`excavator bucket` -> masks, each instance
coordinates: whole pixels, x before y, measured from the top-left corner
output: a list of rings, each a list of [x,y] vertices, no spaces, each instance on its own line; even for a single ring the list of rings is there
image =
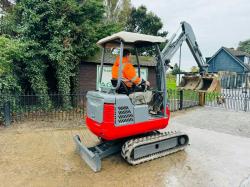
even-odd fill
[[[206,75],[199,76],[201,75],[187,75],[183,76],[179,86],[179,89],[184,90],[194,90],[200,92],[220,92],[221,88],[219,78],[217,75],[211,74],[206,74]]]
[[[197,75],[187,75],[183,76],[179,86],[179,89],[184,90],[195,90],[197,88],[201,81],[201,77]]]
[[[199,84],[196,89],[199,92],[220,92],[221,88],[219,78],[217,75],[211,74],[212,75],[207,74],[209,75],[205,75],[201,77],[201,80]]]

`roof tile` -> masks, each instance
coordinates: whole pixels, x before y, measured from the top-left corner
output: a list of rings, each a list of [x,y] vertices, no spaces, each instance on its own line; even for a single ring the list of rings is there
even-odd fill
[[[242,51],[236,50],[232,48],[223,47],[223,48],[232,54],[232,55],[237,57],[238,56],[246,56],[250,57],[250,54],[247,53]]]

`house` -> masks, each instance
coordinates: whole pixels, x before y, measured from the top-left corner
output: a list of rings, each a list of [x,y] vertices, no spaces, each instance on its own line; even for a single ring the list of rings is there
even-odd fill
[[[99,71],[101,59],[100,58],[101,54],[96,54],[96,55],[84,60],[84,61],[80,63],[79,78],[79,88],[81,91],[96,90],[99,88],[99,76]],[[140,65],[141,71],[141,77],[146,80],[150,81],[152,87],[156,87],[156,77],[155,70],[156,62],[154,58],[153,57],[145,56],[139,56]],[[104,60],[104,69],[101,82],[102,86],[107,87],[111,87],[111,74],[112,66],[115,60],[115,56],[107,55]],[[135,56],[132,56],[132,62],[136,68],[136,60]]]
[[[245,52],[239,51],[232,48],[221,47],[212,57],[208,58],[206,58],[206,61],[209,66],[208,67],[208,72],[213,73],[219,73],[221,76],[221,86],[224,88],[234,88],[243,87],[246,83],[246,73],[250,73],[250,54],[249,54]]]
[[[245,52],[239,51],[232,48],[221,47],[212,57],[208,58],[206,58],[206,61],[209,66],[208,68],[208,72],[215,73],[217,73],[221,71],[228,72],[234,72],[238,74],[244,74],[242,73],[250,72],[250,54],[249,54]]]

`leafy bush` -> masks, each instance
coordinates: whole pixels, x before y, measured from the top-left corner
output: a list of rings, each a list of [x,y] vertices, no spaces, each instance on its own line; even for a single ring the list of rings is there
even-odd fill
[[[25,45],[18,40],[14,39],[10,39],[4,36],[0,36],[0,88],[0,93],[3,94],[10,94],[17,93],[21,91],[21,87],[20,85],[18,76],[20,64],[21,64],[24,58],[24,55]]]
[[[65,107],[69,107],[71,103],[68,95],[77,89],[77,77],[79,69],[79,63],[85,58],[94,54],[98,49],[96,42],[101,38],[119,30],[120,27],[111,22],[104,22],[105,12],[102,1],[96,0],[81,1],[77,0],[46,0],[42,1],[38,0],[18,0],[12,10],[4,16],[1,26],[1,30],[12,37],[19,38],[26,46],[24,68],[25,75],[24,79],[28,80],[32,91],[37,95],[48,95],[49,89],[56,91],[62,95]],[[56,88],[48,88],[46,73],[50,67],[54,69],[56,82]],[[48,106],[49,96],[44,96],[39,99],[44,100],[44,104]]]

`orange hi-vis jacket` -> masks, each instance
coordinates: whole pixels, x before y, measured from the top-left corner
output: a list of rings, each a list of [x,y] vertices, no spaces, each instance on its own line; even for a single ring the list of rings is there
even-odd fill
[[[138,85],[140,84],[142,80],[141,78],[137,76],[136,71],[134,67],[130,61],[128,56],[124,57],[123,56],[122,63],[122,80],[126,85],[128,87],[132,87],[133,83],[136,85]],[[117,81],[119,74],[119,69],[120,57],[117,57],[113,65],[112,70],[112,79],[116,79]]]

